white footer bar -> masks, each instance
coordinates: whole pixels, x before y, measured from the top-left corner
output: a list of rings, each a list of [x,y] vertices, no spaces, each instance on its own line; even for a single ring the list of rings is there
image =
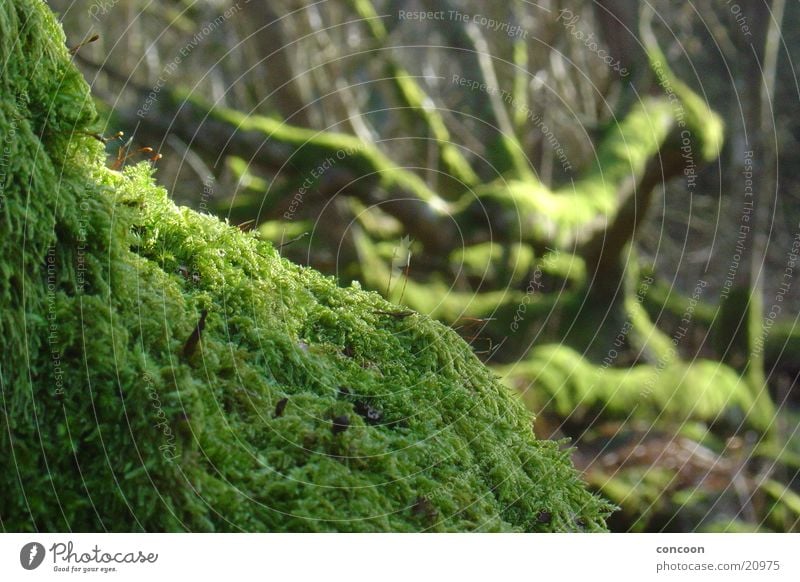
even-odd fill
[[[436,580],[587,580],[608,579],[617,582],[651,580],[736,580],[765,581],[800,580],[800,534],[540,534],[532,535],[464,534],[459,535],[345,534],[47,534],[1,534],[0,539],[0,580],[186,580],[237,580],[257,576],[266,580],[303,580],[329,582]]]

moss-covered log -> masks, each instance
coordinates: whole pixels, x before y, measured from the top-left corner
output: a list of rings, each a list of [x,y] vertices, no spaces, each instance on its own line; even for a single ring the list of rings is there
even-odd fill
[[[523,395],[533,410],[547,409],[578,424],[588,421],[600,413],[606,418],[647,420],[653,422],[670,423],[679,426],[692,420],[700,420],[712,425],[725,425],[735,429],[746,424],[767,432],[773,421],[772,410],[760,410],[758,398],[752,396],[747,380],[728,367],[712,360],[698,360],[686,364],[676,357],[651,365],[640,365],[624,368],[594,365],[566,346],[560,345],[547,345],[535,348],[525,361],[505,368],[506,380]]]

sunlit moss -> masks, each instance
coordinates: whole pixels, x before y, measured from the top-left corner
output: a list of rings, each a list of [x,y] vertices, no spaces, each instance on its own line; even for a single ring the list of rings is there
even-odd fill
[[[627,368],[614,367],[610,357],[607,365],[594,365],[566,346],[548,345],[535,348],[524,361],[505,368],[506,381],[521,391],[532,410],[546,409],[577,421],[587,419],[600,412],[607,418],[636,418],[640,420],[668,421],[677,425],[692,419],[738,426],[742,421],[764,430],[772,423],[772,417],[757,414],[756,403],[750,392],[747,382],[729,367],[711,360],[698,360],[686,364],[675,357],[652,365],[640,365]]]

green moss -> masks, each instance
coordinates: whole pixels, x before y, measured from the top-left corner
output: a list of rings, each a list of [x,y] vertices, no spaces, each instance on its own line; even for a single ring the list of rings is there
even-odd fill
[[[559,444],[535,440],[529,415],[451,330],[421,315],[393,317],[396,308],[375,294],[337,287],[333,280],[283,260],[269,244],[209,217],[178,207],[153,182],[151,169],[143,164],[118,173],[105,168],[103,146],[88,135],[95,116],[88,89],[69,59],[62,33],[46,6],[37,0],[0,1],[1,136],[11,155],[2,159],[0,317],[0,383],[2,410],[0,417],[0,521],[4,530],[331,531],[602,530],[610,505],[588,493]]]
[[[504,368],[506,381],[521,392],[530,408],[537,411],[545,408],[576,421],[590,419],[601,410],[605,418],[627,419],[633,416],[640,420],[667,421],[679,426],[692,419],[715,423],[726,422],[736,427],[743,421],[763,430],[772,422],[772,417],[758,414],[746,380],[729,367],[714,361],[698,359],[691,363],[683,363],[676,358],[663,360],[656,365],[638,365],[627,369],[594,365],[566,346],[548,345],[535,348],[524,362]],[[613,361],[614,351],[609,349],[609,361]]]
[[[453,285],[436,275],[421,283],[409,277],[393,275],[390,266],[390,255],[381,257],[377,245],[362,233],[355,233],[354,238],[362,267],[362,275],[366,286],[375,289],[390,289],[392,296],[405,305],[438,320],[454,324],[465,318],[491,318],[496,324],[492,327],[508,330],[515,315],[519,315],[520,305],[524,305],[528,322],[541,318],[552,312],[559,301],[569,297],[569,293],[555,294],[532,293],[530,285],[527,289],[467,290],[454,289]],[[522,271],[517,262],[511,269],[518,275]],[[515,256],[515,260],[524,260],[525,256]]]
[[[642,532],[647,530],[653,516],[675,506],[670,501],[670,497],[676,496],[669,490],[675,486],[675,471],[660,467],[646,467],[636,466],[632,468],[619,470],[612,476],[601,474],[595,474],[590,477],[590,483],[623,508],[622,512],[626,519],[630,520],[629,532]]]
[[[647,98],[634,108],[625,118],[621,120],[599,146],[594,165],[578,180],[554,191],[535,180],[507,180],[503,178],[475,189],[475,197],[493,201],[510,210],[508,216],[512,223],[511,232],[520,234],[524,240],[535,243],[553,244],[560,248],[568,248],[576,241],[584,242],[592,233],[592,227],[612,221],[619,208],[619,186],[623,181],[643,175],[648,160],[655,155],[673,127],[675,122],[671,106],[665,98]]]
[[[674,94],[677,99],[675,107],[675,115],[696,145],[699,152],[699,158],[703,161],[710,161],[719,156],[724,142],[724,124],[722,120],[708,105],[704,100],[687,85],[678,79],[672,71],[665,56],[660,49],[652,33],[644,33],[644,38],[651,69],[655,74],[657,81],[667,95]]]

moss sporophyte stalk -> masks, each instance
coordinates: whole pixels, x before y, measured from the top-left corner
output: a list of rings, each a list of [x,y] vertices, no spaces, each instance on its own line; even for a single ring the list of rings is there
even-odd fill
[[[205,214],[177,207],[154,181],[148,162],[116,171],[108,168],[103,144],[94,138],[97,116],[87,84],[71,62],[61,28],[45,4],[37,0],[0,0],[0,130],[10,154],[3,158],[0,312],[2,413],[0,417],[0,517],[4,529],[15,531],[602,531],[611,506],[588,492],[560,444],[535,439],[529,414],[452,330],[424,316],[388,317],[399,309],[373,293],[337,286],[334,280],[282,259],[271,245]],[[188,264],[197,277],[185,277]]]

